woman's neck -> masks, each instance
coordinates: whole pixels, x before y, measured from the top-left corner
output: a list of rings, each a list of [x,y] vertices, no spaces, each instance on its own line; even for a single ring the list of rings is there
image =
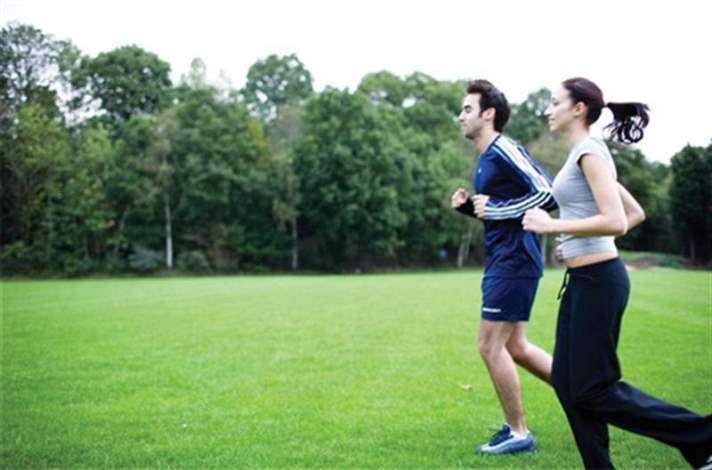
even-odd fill
[[[589,131],[588,127],[580,126],[575,126],[569,130],[566,134],[566,139],[568,142],[570,147],[572,148],[579,143],[589,137]]]

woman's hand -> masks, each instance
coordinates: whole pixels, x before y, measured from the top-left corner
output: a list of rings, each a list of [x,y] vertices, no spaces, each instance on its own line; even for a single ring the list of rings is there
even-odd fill
[[[534,208],[526,211],[522,220],[522,225],[524,229],[530,231],[541,234],[556,232],[554,227],[555,222],[546,211],[539,208]]]

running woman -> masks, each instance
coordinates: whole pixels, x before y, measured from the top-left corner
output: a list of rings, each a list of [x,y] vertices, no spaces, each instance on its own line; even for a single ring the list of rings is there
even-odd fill
[[[559,311],[551,381],[569,422],[585,468],[613,468],[609,453],[608,424],[661,441],[678,449],[689,464],[696,468],[712,468],[712,414],[704,417],[678,406],[667,403],[648,395],[623,381],[616,352],[622,318],[629,295],[629,281],[626,270],[618,255],[614,240],[645,217],[626,210],[632,198],[617,185],[615,165],[605,142],[589,135],[589,126],[597,121],[604,107],[608,107],[615,119],[608,127],[612,138],[624,143],[640,142],[649,119],[646,105],[639,103],[605,103],[601,89],[585,77],[565,80],[554,94],[546,111],[550,129],[565,136],[571,149],[566,162],[553,181],[553,192],[560,209],[560,219],[552,219],[545,211],[535,208],[527,211],[522,222],[524,229],[542,234],[566,234],[560,249],[567,268]]]

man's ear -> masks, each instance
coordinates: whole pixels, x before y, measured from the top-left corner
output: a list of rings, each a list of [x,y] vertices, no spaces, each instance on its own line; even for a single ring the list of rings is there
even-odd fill
[[[495,112],[496,114],[495,108],[492,107],[482,111],[482,118],[487,121],[493,121],[495,117]]]

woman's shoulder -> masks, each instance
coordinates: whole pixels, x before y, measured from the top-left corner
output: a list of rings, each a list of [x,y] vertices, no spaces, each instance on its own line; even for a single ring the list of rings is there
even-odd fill
[[[576,162],[584,155],[590,154],[599,156],[600,157],[607,161],[613,161],[609,150],[605,142],[601,138],[590,136],[580,142],[572,149],[571,156]]]

